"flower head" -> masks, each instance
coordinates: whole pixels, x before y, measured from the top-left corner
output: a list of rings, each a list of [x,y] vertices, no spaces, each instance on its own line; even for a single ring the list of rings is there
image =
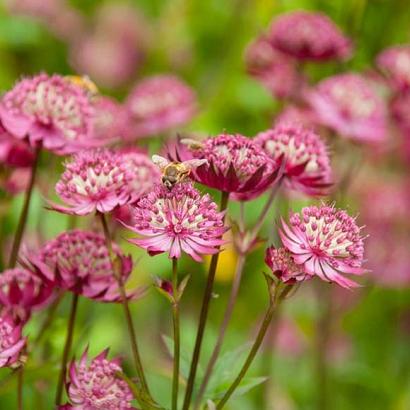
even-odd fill
[[[313,206],[303,208],[300,214],[293,214],[290,218],[290,225],[283,222],[280,234],[284,246],[291,252],[295,262],[303,266],[305,271],[311,275],[316,275],[323,280],[329,282],[334,282],[345,288],[358,287],[357,283],[345,277],[344,274],[362,275],[364,271],[361,267],[364,249],[363,240],[359,228],[354,219],[343,210],[339,210],[333,207],[323,205],[319,207]]]
[[[314,89],[307,93],[307,100],[315,111],[320,123],[331,128],[342,136],[360,142],[380,142],[384,140],[386,136],[387,127],[386,108],[383,100],[363,77],[354,73],[349,73],[330,77],[320,82]]]
[[[217,211],[217,206],[208,194],[203,196],[188,182],[183,182],[175,185],[170,189],[161,184],[156,185],[152,191],[138,201],[131,209],[133,220],[132,226],[127,226],[133,231],[143,236],[144,238],[132,239],[131,242],[145,249],[152,255],[168,252],[170,258],[180,258],[183,251],[197,261],[201,261],[201,255],[213,254],[219,252],[219,246],[223,244],[222,236],[226,229],[224,225],[224,214]]]
[[[113,266],[108,249],[105,244],[104,236],[96,233],[76,229],[62,233],[45,244],[36,255],[26,255],[28,264],[39,277],[52,283],[57,287],[103,302],[112,302],[120,299],[117,281],[114,275]],[[116,259],[115,266],[119,265],[124,283],[132,271],[132,262],[131,257],[125,256],[117,245],[113,243],[113,251]]]
[[[208,138],[201,142],[189,140],[181,140],[186,147],[185,152],[182,148],[179,154],[183,160],[191,158],[206,159],[208,163],[192,170],[192,176],[196,181],[213,188],[233,194],[235,199],[244,200],[252,199],[262,194],[274,183],[279,173],[279,164],[267,155],[260,146],[250,139],[238,134],[222,134],[212,138]]]
[[[331,176],[331,170],[329,156],[327,148],[325,144],[315,132],[296,125],[282,123],[270,130],[260,133],[256,136],[255,141],[277,162],[282,156],[285,163],[284,168],[285,183],[288,188],[303,192],[310,195],[320,195],[325,193],[330,184]]]
[[[278,277],[283,283],[291,284],[309,279],[314,275],[305,272],[303,265],[299,265],[295,263],[294,259],[291,252],[285,248],[276,248],[272,246],[266,250],[265,259],[266,264],[268,265],[274,275]]]
[[[281,15],[272,24],[269,36],[270,40],[275,48],[291,56],[300,60],[307,60],[322,61],[334,59],[344,59],[350,56],[352,49],[350,40],[343,35],[343,34],[331,19],[322,13],[315,13],[303,11],[297,11]]]
[[[146,79],[137,85],[130,94],[126,102],[126,108],[133,123],[134,130],[136,137],[142,137],[151,136],[185,123],[191,119],[196,110],[196,98],[193,90],[179,79],[170,75],[157,75]]]
[[[16,367],[20,366],[22,359],[22,351],[26,343],[26,339],[22,335],[22,325],[17,323],[9,313],[4,310],[0,315],[0,367]]]
[[[28,320],[32,309],[44,306],[51,298],[54,287],[50,281],[46,280],[42,280],[27,269],[19,268],[15,268],[6,270],[0,274],[0,303],[10,311],[17,318],[23,321]]]
[[[130,168],[128,162],[124,160],[121,154],[105,149],[81,152],[75,155],[70,161],[65,164],[65,171],[56,185],[56,191],[62,200],[67,203],[71,207],[65,207],[54,204],[52,205],[53,209],[65,213],[80,215],[85,215],[97,211],[103,213],[112,211],[115,207],[123,205],[129,202],[132,197],[132,188],[131,184],[136,173]]]
[[[87,349],[78,362],[73,361],[70,366],[69,371],[69,379],[66,386],[67,394],[69,400],[74,409],[89,410],[122,410],[133,409],[132,404],[133,396],[131,391],[126,382],[121,379],[117,376],[117,372],[122,372],[120,365],[119,359],[107,360],[108,350],[107,349],[94,358],[88,363],[88,354]]]
[[[56,75],[39,74],[39,75],[21,80],[14,88],[3,96],[0,105],[0,120],[5,129],[16,138],[28,140],[30,144],[34,146],[40,144],[45,148],[61,155],[78,151],[90,146],[90,139],[93,129],[93,110],[89,96],[84,88],[66,78]]]

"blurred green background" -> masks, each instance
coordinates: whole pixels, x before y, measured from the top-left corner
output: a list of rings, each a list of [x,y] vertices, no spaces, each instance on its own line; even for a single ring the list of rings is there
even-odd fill
[[[181,76],[197,91],[200,104],[200,113],[185,129],[212,135],[225,130],[250,136],[269,127],[280,106],[263,87],[244,72],[243,55],[246,45],[266,28],[273,17],[282,12],[301,8],[325,12],[355,39],[356,54],[342,69],[364,70],[372,66],[375,55],[386,46],[410,41],[410,9],[408,0],[290,0],[286,1],[246,0],[136,0],[124,3],[135,8],[143,17],[147,37],[146,56],[127,81],[115,88],[99,84],[102,92],[123,100],[132,83],[152,73],[173,72]],[[330,409],[410,410],[410,289],[386,289],[370,283],[353,293],[332,288],[332,299],[329,348]],[[277,347],[273,349],[273,336],[269,337],[262,352],[252,368],[250,376],[271,376],[269,381],[258,385],[246,394],[233,400],[227,408],[235,410],[284,409],[316,409],[317,380],[314,367],[315,325],[323,307],[316,295],[315,285],[308,283],[284,306]],[[11,1],[0,0],[0,90],[7,90],[22,76],[42,71],[71,74],[69,41],[40,18],[11,11]],[[226,360],[219,370],[220,382],[215,389],[222,389],[231,372],[235,374],[268,303],[263,276],[263,249],[258,249],[248,258],[239,298],[223,351]],[[171,336],[171,313],[167,302],[152,290],[146,297],[131,306],[149,380],[156,398],[163,404],[169,403],[170,391],[171,361],[162,336]],[[132,373],[127,335],[120,306],[93,303],[82,297],[74,340],[74,351],[77,358],[88,343],[93,355],[110,345],[112,354],[124,357],[124,368]],[[29,360],[24,394],[27,409],[52,409],[59,360],[64,340],[70,299],[67,295],[47,336],[47,343],[38,349]],[[50,197],[61,170],[60,159],[54,162],[44,156],[40,175],[41,193],[38,189],[31,210],[27,235],[32,242],[52,237],[67,227],[67,218],[43,209],[43,195]],[[206,268],[184,257],[179,269],[181,274],[192,274],[182,305],[182,343],[188,359],[192,348],[206,276]],[[223,255],[210,313],[202,357],[204,364],[212,348],[228,295],[236,256],[229,246]],[[141,259],[134,270],[133,283],[150,283],[153,276],[170,277],[170,261],[162,256],[151,258],[120,239],[123,248]],[[14,231],[23,198],[7,199],[3,199],[1,229],[6,237]],[[94,25],[95,16],[107,2],[93,0],[74,0],[65,5],[79,12],[85,25]],[[0,409],[15,409],[15,380],[8,376],[9,370],[0,369]],[[341,69],[332,63],[306,67],[313,81]],[[262,197],[247,208],[247,222],[252,224],[264,202]],[[28,326],[25,333],[35,335],[45,315],[39,312]],[[264,236],[272,237],[274,212],[265,227]],[[286,209],[286,199],[276,203],[276,215]],[[347,200],[352,211],[357,209],[355,199]],[[291,208],[297,209],[304,203],[300,200],[291,203]],[[85,226],[93,222],[85,217],[80,224]],[[234,203],[230,209],[234,216],[238,211]],[[39,4],[53,3],[52,0],[39,0]],[[151,142],[151,152],[159,143]],[[111,1],[115,6],[125,2]],[[119,239],[127,235],[120,231]],[[244,350],[231,353],[242,346]]]

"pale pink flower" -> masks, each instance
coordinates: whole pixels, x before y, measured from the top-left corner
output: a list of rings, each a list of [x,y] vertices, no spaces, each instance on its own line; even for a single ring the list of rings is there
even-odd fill
[[[351,73],[330,77],[322,81],[314,88],[306,93],[306,99],[315,112],[320,123],[330,128],[342,136],[360,142],[376,143],[385,140],[387,132],[387,124],[386,107],[383,100],[372,87],[370,83],[363,77],[357,74]]]
[[[351,55],[352,51],[351,41],[346,37],[329,17],[321,13],[315,12],[299,11],[295,11],[281,15],[274,20],[270,30],[269,38],[275,48],[291,56],[300,60],[311,60],[319,62],[334,59],[346,59]]]
[[[122,410],[133,409],[132,405],[133,395],[127,383],[118,377],[117,373],[122,372],[119,359],[108,360],[108,348],[90,361],[88,359],[88,350],[85,351],[78,362],[73,361],[70,365],[69,372],[69,378],[66,386],[67,394],[70,404],[64,408],[69,408],[81,410]]]
[[[311,108],[307,106],[302,106],[294,104],[288,104],[278,115],[274,120],[272,126],[283,123],[291,123],[300,125],[307,128],[314,129],[318,129],[318,124],[315,112]]]
[[[321,279],[328,282],[334,282],[343,287],[348,288],[358,287],[357,283],[345,277],[345,274],[361,275],[366,271],[361,268],[363,260],[364,247],[360,229],[353,218],[348,215],[346,211],[337,209],[333,207],[323,205],[319,207],[313,206],[303,208],[300,214],[296,213],[291,216],[289,226],[283,220],[280,235],[283,244],[291,252],[296,263],[302,265],[308,274],[317,276]]]
[[[22,355],[27,339],[22,336],[22,323],[18,324],[8,312],[4,311],[0,315],[0,368],[7,367],[16,368],[20,366],[23,360]]]
[[[4,181],[0,181],[0,186],[8,193],[12,195],[17,195],[23,192],[25,192],[29,184],[31,177],[31,168],[17,168],[12,170],[11,169],[11,173],[7,173],[6,177]]]
[[[319,135],[312,131],[296,125],[281,123],[274,128],[260,133],[255,138],[255,142],[261,146],[276,162],[283,158],[284,164],[284,182],[286,187],[290,189],[302,192],[309,195],[321,195],[325,194],[331,184],[331,171],[329,155],[326,145]]]
[[[167,252],[170,258],[180,258],[183,251],[197,261],[201,261],[201,255],[216,254],[219,250],[219,246],[224,243],[222,236],[226,229],[224,225],[224,213],[217,211],[217,206],[208,194],[202,196],[189,182],[183,182],[175,185],[170,189],[161,184],[156,185],[154,189],[131,207],[133,219],[132,226],[126,226],[144,237],[130,240],[131,242],[145,249],[152,255]]]
[[[64,232],[48,242],[35,254],[28,254],[24,256],[25,264],[31,268],[35,274],[46,281],[52,282],[54,286],[93,299],[104,302],[114,302],[120,300],[117,281],[114,275],[112,263],[103,235],[91,232],[76,229],[71,231]],[[124,283],[132,271],[132,258],[124,255],[118,245],[113,244],[113,250],[116,268],[120,268],[119,272]]]
[[[75,152],[90,146],[93,129],[93,110],[89,96],[84,88],[66,78],[56,75],[39,74],[33,77],[24,79],[17,83],[13,89],[5,94],[0,103],[0,119],[4,128],[15,137],[21,139],[27,139],[32,146],[39,145],[60,155]]]
[[[135,86],[128,97],[125,103],[127,109],[134,128],[135,137],[143,137],[152,136],[186,123],[192,118],[196,111],[197,105],[195,93],[190,87],[177,77],[170,75],[157,75],[146,78]]]
[[[405,92],[399,93],[392,99],[390,105],[391,115],[399,133],[398,140],[401,144],[399,146],[399,150],[398,154],[403,157],[406,162],[410,165],[410,90]]]

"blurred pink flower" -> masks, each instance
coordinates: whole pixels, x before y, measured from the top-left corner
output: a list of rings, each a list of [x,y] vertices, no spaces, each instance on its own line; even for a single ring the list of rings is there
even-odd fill
[[[96,233],[76,229],[71,231],[64,232],[48,242],[35,255],[29,254],[24,256],[25,262],[41,279],[51,282],[57,287],[102,302],[115,302],[120,300],[117,281],[114,275],[112,264],[105,242],[104,236]],[[132,260],[130,256],[125,256],[117,245],[113,243],[113,251],[116,259],[114,263],[119,265],[124,283],[132,271]],[[130,297],[138,295],[130,292]]]
[[[189,182],[183,182],[175,185],[170,189],[161,184],[156,185],[154,189],[131,207],[133,219],[132,226],[126,226],[131,230],[143,236],[143,238],[131,239],[131,242],[145,249],[152,255],[168,252],[170,258],[180,258],[183,251],[197,261],[201,261],[201,255],[207,255],[217,253],[220,245],[224,243],[222,236],[226,229],[223,221],[224,213],[217,211],[217,206],[208,194],[202,196]]]
[[[233,198],[239,200],[250,200],[262,194],[277,180],[280,169],[279,164],[268,156],[261,147],[252,140],[239,134],[221,134],[215,137],[210,137],[201,142],[188,139],[182,140],[180,145],[177,149],[178,160],[188,160],[192,158],[205,159],[209,162],[191,171],[192,178],[203,184],[221,191],[231,193]]]
[[[60,179],[56,185],[56,191],[60,198],[71,207],[65,207],[55,204],[51,204],[53,209],[63,213],[79,215],[85,215],[94,212],[106,213],[111,211],[115,208],[130,202],[133,194],[132,182],[135,177],[135,170],[131,169],[120,153],[115,152],[105,149],[100,149],[92,151],[86,151],[76,154],[69,162],[65,163],[65,170]]]
[[[22,352],[26,343],[26,339],[22,335],[22,325],[17,323],[9,313],[4,310],[0,315],[0,368],[5,367],[18,368],[21,364],[22,360]]]
[[[282,230],[280,230],[280,236],[284,245],[293,255],[295,262],[304,266],[305,271],[311,275],[316,275],[321,279],[328,282],[334,282],[343,287],[350,288],[359,286],[357,283],[345,277],[344,274],[362,275],[365,271],[362,267],[364,248],[361,232],[354,219],[343,210],[339,210],[333,207],[323,205],[319,207],[313,206],[303,208],[300,214],[293,214],[290,218],[290,226],[282,220]]]
[[[278,115],[275,119],[272,126],[283,123],[291,123],[300,125],[307,128],[314,129],[318,128],[318,124],[315,112],[311,108],[307,106],[293,105],[295,104],[288,104]]]
[[[34,157],[33,152],[29,145],[25,142],[17,139],[8,133],[0,123],[0,163],[10,167],[31,167]]]
[[[291,56],[300,60],[313,60],[317,62],[334,59],[345,59],[351,56],[352,50],[351,42],[339,29],[329,17],[321,13],[316,13],[304,11],[295,11],[281,15],[275,19],[270,29],[269,38],[275,48]]]
[[[373,143],[381,142],[386,139],[387,129],[387,124],[386,107],[384,101],[375,91],[365,78],[357,74],[351,73],[330,77],[322,81],[314,88],[306,93],[306,99],[316,113],[319,122],[332,129],[343,137],[350,138],[355,141]]]
[[[410,89],[410,45],[402,45],[398,46],[394,46],[386,49],[377,56],[376,62],[379,68],[385,73],[393,88],[399,91],[404,91]]]
[[[295,61],[286,55],[277,50],[276,51],[266,37],[262,36],[252,42],[246,50],[245,57],[245,61],[247,72],[259,81],[277,98],[287,98],[294,97],[300,89],[304,79],[297,73]]]
[[[47,280],[42,280],[26,269],[20,268],[15,268],[6,270],[0,274],[0,302],[8,311],[12,313],[15,318],[24,321],[29,319],[32,309],[41,308],[50,301],[54,288],[53,284]]]
[[[331,170],[328,150],[324,142],[315,132],[296,125],[283,123],[278,125],[274,128],[260,133],[255,137],[255,142],[261,146],[268,155],[276,161],[278,161],[282,158],[285,163],[284,178],[285,187],[310,195],[325,195],[331,183]]]
[[[0,105],[0,120],[4,128],[17,139],[27,139],[32,146],[40,144],[45,148],[60,155],[71,153],[90,146],[90,139],[93,130],[92,125],[93,110],[86,90],[65,78],[58,75],[49,76],[44,73],[39,75],[21,80],[14,88],[3,96]]]
[[[133,125],[135,137],[142,137],[153,136],[177,126],[184,124],[190,120],[196,112],[197,106],[196,96],[192,89],[178,78],[171,75],[155,75],[147,78],[137,84],[130,93],[125,103],[128,112]]]
[[[307,343],[303,334],[296,324],[290,319],[283,318],[280,321],[276,330],[277,334],[276,333],[275,345],[280,355],[283,355],[294,358],[300,357],[304,352],[307,347]]]
[[[399,132],[399,150],[398,154],[403,157],[406,162],[410,165],[410,90],[405,92],[399,93],[391,100],[390,107],[391,115],[397,128]]]
[[[31,176],[31,168],[17,168],[12,170],[7,175],[4,181],[1,181],[0,186],[8,193],[12,195],[17,195],[25,191],[28,187]]]
[[[80,410],[126,410],[133,409],[132,405],[133,395],[127,383],[118,377],[117,373],[122,372],[119,359],[108,360],[108,348],[94,358],[88,364],[88,350],[85,351],[78,362],[73,361],[70,366],[69,371],[69,377],[66,386],[67,394],[70,404],[62,408],[69,409],[71,408]]]

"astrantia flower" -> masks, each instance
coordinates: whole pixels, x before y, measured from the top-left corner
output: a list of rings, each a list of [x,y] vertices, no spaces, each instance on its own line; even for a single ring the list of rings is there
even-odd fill
[[[88,364],[87,349],[83,354],[81,358],[78,362],[73,361],[70,366],[69,371],[69,379],[66,386],[67,394],[70,403],[73,409],[90,410],[122,410],[133,409],[132,404],[133,396],[131,391],[126,382],[121,379],[117,376],[117,372],[122,372],[119,359],[107,360],[108,349],[93,358]]]
[[[271,270],[274,275],[278,277],[283,283],[290,284],[310,279],[313,275],[306,272],[303,265],[299,265],[295,263],[293,256],[291,252],[285,248],[276,248],[272,246],[266,250],[265,261]]]
[[[29,78],[23,79],[10,91],[3,96],[0,105],[0,120],[5,129],[16,138],[26,139],[34,146],[41,143],[43,147],[61,155],[78,151],[90,146],[90,138],[92,134],[92,108],[89,96],[84,88],[70,81],[66,78],[57,75],[49,76],[45,73]]]
[[[382,71],[386,74],[389,79],[392,86],[399,91],[404,91],[410,89],[410,45],[404,45],[400,46],[396,46],[388,48],[378,55],[377,60],[377,64]]]
[[[315,113],[310,107],[306,106],[302,106],[289,104],[275,117],[273,124],[274,127],[276,124],[285,123],[291,123],[296,124],[312,129],[316,129],[318,124]]]
[[[76,154],[70,161],[65,164],[65,170],[56,186],[56,191],[60,198],[71,207],[65,207],[54,204],[51,206],[57,211],[70,214],[85,215],[97,211],[103,213],[112,211],[115,207],[123,205],[130,201],[132,193],[131,183],[135,175],[134,171],[130,168],[128,163],[123,158],[121,154],[104,149],[90,151],[86,151]]]
[[[191,175],[198,182],[221,191],[234,194],[234,199],[245,200],[252,199],[262,194],[273,184],[279,173],[279,164],[268,156],[260,146],[250,139],[238,134],[222,134],[216,137],[208,138],[201,142],[190,140],[181,140],[186,147],[178,153],[182,160],[186,160],[192,158],[205,159],[209,162],[191,171]]]
[[[156,185],[150,193],[140,199],[131,209],[133,220],[132,226],[127,226],[133,231],[143,236],[143,238],[131,239],[131,242],[145,249],[152,255],[168,252],[170,258],[180,258],[183,251],[197,261],[201,261],[201,255],[207,255],[217,253],[224,242],[221,237],[226,230],[223,223],[224,213],[217,211],[217,206],[208,194],[203,196],[188,182],[176,184],[170,189],[161,184]]]
[[[350,56],[352,50],[351,43],[343,34],[331,19],[322,13],[315,13],[303,11],[296,11],[279,16],[273,23],[269,36],[270,40],[275,48],[291,56],[301,60],[309,60],[320,61],[334,59],[344,59]]]
[[[361,142],[380,142],[384,140],[386,136],[387,127],[386,108],[384,102],[367,81],[360,75],[350,73],[334,76],[326,79],[319,83],[314,89],[307,93],[307,100],[315,111],[319,122],[337,132],[342,136]]]
[[[176,77],[169,75],[156,75],[148,78],[136,85],[130,94],[126,102],[126,107],[133,122],[135,136],[140,137],[151,136],[185,123],[191,119],[196,110],[196,98],[192,89]]]
[[[54,288],[53,284],[47,280],[42,280],[26,269],[20,268],[16,268],[6,270],[0,274],[0,303],[6,307],[15,317],[25,321],[30,317],[31,310],[34,308],[40,308],[46,304],[50,299]]]
[[[316,133],[312,131],[299,126],[288,124],[280,124],[272,129],[258,134],[254,140],[277,162],[282,156],[285,163],[284,168],[285,184],[288,188],[311,195],[320,195],[325,193],[330,184],[331,178],[331,170],[329,156],[326,145]]]
[[[311,275],[316,275],[323,280],[329,282],[334,282],[345,288],[358,287],[357,283],[345,277],[344,274],[362,275],[364,271],[361,267],[363,259],[364,246],[360,230],[354,219],[343,210],[323,205],[319,207],[313,206],[303,208],[300,214],[293,214],[290,218],[289,227],[284,221],[280,233],[283,245],[291,252],[296,263],[304,266],[304,270]]]
[[[21,362],[21,355],[27,339],[22,337],[22,325],[17,323],[10,314],[5,311],[3,311],[0,316],[0,367],[10,367],[14,368],[20,366]]]
[[[95,300],[106,302],[116,301],[120,298],[117,281],[114,276],[112,263],[105,242],[104,236],[99,234],[75,229],[62,233],[45,244],[37,254],[25,257],[35,273],[45,280],[52,282],[55,286]],[[132,271],[132,259],[123,254],[118,246],[114,243],[113,251],[116,258],[115,265],[116,269],[120,268],[120,272],[124,283]]]
[[[25,142],[18,140],[8,133],[0,123],[0,163],[5,164],[6,166],[19,168],[20,167],[31,167],[33,162],[34,158],[33,152],[29,145]]]

